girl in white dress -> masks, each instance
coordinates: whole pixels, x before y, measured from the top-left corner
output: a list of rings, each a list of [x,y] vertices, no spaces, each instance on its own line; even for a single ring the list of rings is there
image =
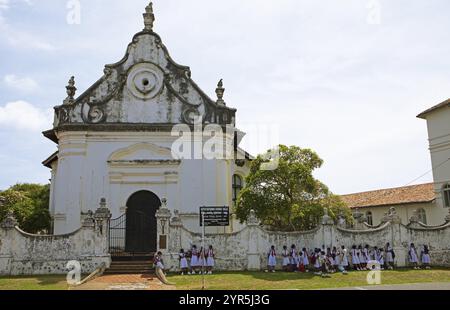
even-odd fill
[[[158,268],[162,270],[163,273],[165,268],[164,266],[164,263],[162,257],[162,252],[158,252],[156,256],[154,258],[154,266],[155,264],[156,268]]]
[[[206,260],[207,272],[208,274],[212,274],[212,271],[215,265],[215,255],[212,244],[210,245],[208,250],[207,251],[205,256]]]
[[[329,267],[329,272],[334,273],[335,259],[333,257],[332,253],[331,248],[327,248],[326,256],[327,260],[327,263]]]
[[[431,260],[430,258],[429,249],[427,245],[424,245],[421,254],[421,259],[423,266],[425,266],[426,269],[430,269]]]
[[[385,247],[385,261],[387,268],[392,270],[394,267],[394,254],[395,256],[392,246],[389,244],[391,243],[387,243]]]
[[[362,270],[366,270],[365,266],[367,262],[367,261],[364,256],[363,252],[363,248],[362,245],[359,245],[357,251],[358,258],[360,263],[360,269]]]
[[[196,245],[192,245],[190,256],[191,256],[191,264],[190,262],[191,268],[191,274],[196,274],[200,266],[199,263],[199,253],[197,249]]]
[[[409,250],[409,260],[413,267],[413,269],[420,269],[420,267],[418,265],[418,257],[416,249],[414,243],[411,243]]]
[[[340,257],[339,252],[336,247],[333,247],[332,252],[332,256],[334,259],[334,269],[337,270],[340,264]]]
[[[181,275],[184,275],[185,273],[190,274],[190,272],[188,272],[189,267],[188,264],[185,252],[184,253],[184,249],[181,249],[179,255],[180,267],[181,271]]]
[[[207,273],[206,268],[205,252],[202,246],[200,249],[200,250],[197,255],[198,259],[198,263],[199,273],[202,274],[202,273],[205,274]]]
[[[384,270],[385,263],[384,258],[384,250],[381,248],[376,250],[376,259],[379,263],[382,271],[383,270]]]
[[[358,251],[356,245],[354,245],[352,246],[351,255],[352,259],[352,263],[354,270],[356,270],[360,271],[361,269],[360,262],[358,254]]]
[[[309,254],[306,248],[303,248],[302,251],[303,258],[302,256],[303,263],[302,261],[305,271],[305,272],[309,272],[309,264],[310,266],[309,258]]]
[[[322,263],[320,259],[321,252],[320,249],[316,248],[314,251],[314,268],[317,275],[321,275],[321,271]]]
[[[296,246],[294,245],[291,246],[290,255],[290,265],[291,271],[293,271],[297,272],[298,260],[298,255],[296,250]]]
[[[276,262],[276,255],[275,246],[272,245],[271,248],[268,253],[268,271],[271,272],[275,272]]]
[[[283,257],[282,264],[283,271],[287,272],[289,269],[290,261],[289,256],[289,252],[286,245],[284,247],[283,245],[282,259]]]
[[[367,268],[367,264],[370,260],[370,256],[369,254],[370,248],[368,244],[365,244],[367,245],[363,248],[362,253],[362,257],[364,261],[364,266],[363,266],[366,270]]]
[[[348,262],[348,255],[347,250],[345,246],[341,246],[341,248],[339,258],[340,265],[339,266],[339,270],[344,274],[346,274],[349,263]]]

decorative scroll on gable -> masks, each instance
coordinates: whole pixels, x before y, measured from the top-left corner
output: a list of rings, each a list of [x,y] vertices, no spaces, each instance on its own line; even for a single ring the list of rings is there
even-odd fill
[[[205,94],[191,78],[190,67],[182,66],[173,61],[158,35],[152,29],[154,18],[152,7],[148,6],[145,15],[145,29],[134,36],[132,41],[128,46],[124,58],[115,64],[105,65],[104,74],[94,85],[74,100],[75,89],[75,82],[72,77],[68,87],[69,97],[65,100],[63,105],[56,107],[55,128],[65,125],[151,124],[169,125],[174,124],[192,124],[199,116],[205,124],[210,123],[224,125],[234,125],[236,110],[227,107],[222,99],[224,89],[221,82],[216,91],[219,100],[214,101]]]

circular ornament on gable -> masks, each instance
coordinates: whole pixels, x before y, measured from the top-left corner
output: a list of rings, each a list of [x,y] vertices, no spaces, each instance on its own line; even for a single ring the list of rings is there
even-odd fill
[[[149,99],[153,98],[158,95],[161,90],[163,86],[163,79],[164,75],[162,71],[156,66],[150,63],[143,63],[135,66],[131,69],[128,75],[127,82],[127,87],[131,94],[136,97],[140,99]]]

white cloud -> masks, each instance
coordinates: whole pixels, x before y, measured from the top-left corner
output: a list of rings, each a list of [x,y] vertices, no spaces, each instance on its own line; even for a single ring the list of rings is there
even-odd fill
[[[15,75],[11,74],[10,75],[6,75],[3,80],[6,86],[23,92],[33,92],[39,89],[39,86],[37,82],[33,79],[29,77],[19,77]]]
[[[8,9],[9,7],[9,0],[0,0],[0,10]]]
[[[8,23],[5,17],[3,12],[11,8],[9,0],[0,0],[0,39],[4,40],[8,44],[13,47],[23,49],[34,49],[46,51],[52,51],[56,49],[55,46],[47,42],[42,38],[35,34],[14,28]],[[33,3],[29,0],[23,0],[22,2],[32,7]]]
[[[4,107],[0,106],[0,126],[14,129],[18,130],[35,131],[40,131],[46,129],[52,121],[52,112],[50,109],[46,110],[40,109],[25,101],[17,101],[13,102],[9,102]]]

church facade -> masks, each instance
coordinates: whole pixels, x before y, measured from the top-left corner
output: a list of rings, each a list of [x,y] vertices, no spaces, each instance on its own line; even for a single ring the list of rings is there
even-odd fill
[[[223,98],[225,89],[221,80],[216,89],[217,100],[213,100],[192,80],[190,68],[176,63],[170,56],[160,37],[153,30],[154,16],[151,3],[144,14],[145,28],[134,36],[126,51],[125,56],[119,62],[105,66],[104,75],[83,93],[75,98],[75,79],[71,78],[67,87],[67,96],[62,105],[55,107],[54,127],[43,134],[57,144],[58,151],[43,162],[51,171],[51,189],[50,208],[54,221],[53,234],[65,234],[77,230],[91,211],[96,209],[100,198],[105,197],[113,219],[126,216],[127,233],[132,233],[150,241],[134,246],[133,250],[139,252],[152,252],[156,250],[156,213],[162,204],[178,214],[186,227],[193,231],[199,231],[199,206],[229,206],[231,210],[249,168],[250,156],[237,146],[243,135],[236,127],[236,110],[227,106]],[[207,229],[211,233],[223,233],[235,231],[241,225],[233,219],[229,227]],[[211,148],[211,137],[216,138]]]

